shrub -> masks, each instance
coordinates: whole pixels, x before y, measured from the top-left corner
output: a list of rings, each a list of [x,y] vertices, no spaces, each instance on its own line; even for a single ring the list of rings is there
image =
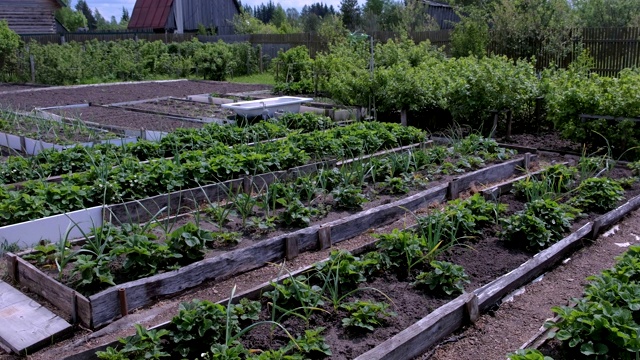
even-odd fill
[[[274,92],[281,92],[287,94],[306,94],[314,92],[313,75],[312,66],[313,68],[313,60],[310,58],[307,46],[298,46],[285,51],[279,51],[275,60],[276,71]]]
[[[196,50],[194,56],[194,63],[200,73],[203,75],[204,79],[220,81],[225,80],[230,73],[232,68],[235,64],[234,57],[229,45],[220,40],[215,43],[206,43]]]
[[[17,64],[16,53],[21,46],[22,42],[20,36],[10,29],[6,20],[0,20],[0,72],[4,76],[12,71]]]
[[[500,235],[503,240],[516,246],[534,250],[545,248],[552,243],[552,235],[551,231],[547,229],[546,225],[542,220],[531,214],[525,213],[520,213],[512,215],[508,218],[502,220],[502,225],[503,229]]]

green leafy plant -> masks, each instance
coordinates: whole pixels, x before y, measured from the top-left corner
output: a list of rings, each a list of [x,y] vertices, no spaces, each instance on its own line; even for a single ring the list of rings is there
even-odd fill
[[[501,221],[502,227],[500,234],[501,239],[518,247],[526,248],[532,250],[536,250],[545,248],[551,244],[553,235],[542,220],[532,214],[526,213],[517,213]]]
[[[170,332],[164,329],[158,330],[148,330],[139,324],[134,324],[136,331],[135,335],[125,338],[120,339],[119,342],[125,346],[118,350],[112,347],[108,347],[105,351],[98,351],[96,354],[100,360],[133,360],[156,359],[170,357],[170,354],[163,349],[163,340],[167,339]]]
[[[590,178],[581,182],[577,188],[575,196],[569,202],[569,204],[586,212],[590,211],[601,212],[605,212],[614,209],[619,201],[624,198],[624,190],[618,181],[608,178]]]
[[[553,358],[543,355],[539,350],[535,349],[526,349],[518,350],[513,353],[507,354],[508,360],[553,360]]]
[[[342,319],[343,326],[350,328],[361,328],[372,332],[377,327],[384,326],[384,318],[395,316],[395,313],[387,310],[390,304],[384,303],[359,300],[359,301],[344,303],[340,305],[340,308],[345,310],[349,313],[348,317]]]
[[[169,249],[175,253],[175,257],[179,259],[182,262],[190,262],[199,260],[204,257],[204,250],[206,245],[214,240],[213,235],[214,234],[209,231],[201,229],[195,224],[190,222],[177,229],[170,233],[167,242]]]
[[[444,293],[448,295],[452,295],[456,293],[464,293],[464,284],[469,282],[469,278],[462,266],[457,265],[446,261],[430,261],[431,270],[427,272],[422,272],[416,276],[416,280],[412,284],[413,286],[420,287],[425,287],[430,290]]]
[[[290,227],[304,227],[308,226],[310,222],[310,218],[312,214],[312,210],[304,205],[299,199],[295,199],[291,201],[287,202],[283,199],[279,199],[279,202],[284,204],[285,206],[284,210],[278,215],[280,220],[285,226]]]
[[[362,193],[361,189],[353,185],[342,185],[335,188],[331,193],[335,202],[337,208],[353,210],[356,209],[360,209],[363,203],[367,201],[366,197]]]
[[[540,199],[529,202],[525,206],[524,213],[530,214],[542,220],[546,224],[546,228],[550,231],[552,236],[551,239],[553,242],[560,240],[565,232],[570,229],[572,221],[579,212],[578,210],[567,205],[558,203],[552,200],[546,199]]]

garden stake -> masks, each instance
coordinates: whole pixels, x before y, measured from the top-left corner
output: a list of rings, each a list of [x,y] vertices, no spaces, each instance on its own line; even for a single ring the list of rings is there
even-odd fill
[[[123,317],[127,315],[128,315],[128,307],[126,295],[126,289],[121,287],[118,291],[121,314]]]

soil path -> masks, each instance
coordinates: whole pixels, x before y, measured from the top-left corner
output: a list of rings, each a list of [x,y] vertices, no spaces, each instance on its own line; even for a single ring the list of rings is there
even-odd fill
[[[561,265],[545,275],[540,281],[529,284],[524,287],[524,293],[514,296],[510,302],[508,298],[497,309],[481,316],[477,322],[454,334],[435,348],[419,357],[420,360],[427,360],[506,359],[506,354],[516,350],[536,334],[546,320],[554,316],[550,309],[552,306],[569,305],[569,299],[581,296],[584,287],[587,283],[586,277],[597,274],[615,263],[615,257],[623,253],[630,244],[640,243],[640,210],[634,212],[613,228],[618,230],[613,234],[600,236],[596,242],[589,244],[575,253]]]

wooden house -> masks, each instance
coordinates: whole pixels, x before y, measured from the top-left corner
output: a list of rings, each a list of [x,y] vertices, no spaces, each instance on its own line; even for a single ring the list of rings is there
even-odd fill
[[[233,34],[233,28],[231,21],[235,15],[240,13],[240,3],[236,0],[137,0],[127,29],[136,30],[150,30],[156,32],[196,32],[201,27],[215,30],[218,35],[228,35]]]
[[[36,34],[57,33],[57,24],[55,18],[55,12],[63,6],[62,0],[0,0],[0,20],[6,20],[10,29],[19,34]]]

